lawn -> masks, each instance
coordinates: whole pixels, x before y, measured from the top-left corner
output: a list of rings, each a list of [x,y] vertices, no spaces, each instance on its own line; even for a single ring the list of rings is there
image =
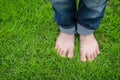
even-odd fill
[[[105,13],[105,17],[101,23],[100,27],[95,33],[95,34],[100,46],[100,54],[96,59],[95,61],[91,62],[87,61],[86,63],[82,63],[80,60],[79,49],[79,40],[77,37],[76,40],[75,55],[73,59],[63,58],[59,56],[57,52],[54,48],[56,39],[59,33],[59,31],[56,23],[54,23],[53,16],[53,12],[51,4],[49,0],[0,0],[0,80],[120,80],[120,0],[109,0]]]

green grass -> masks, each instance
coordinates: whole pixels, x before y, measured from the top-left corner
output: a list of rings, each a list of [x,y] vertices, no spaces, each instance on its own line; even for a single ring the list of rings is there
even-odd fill
[[[101,24],[100,28],[96,31],[95,35],[98,40],[100,47],[101,54],[97,57],[95,61],[91,62],[81,63],[79,57],[79,43],[77,38],[76,41],[75,55],[73,59],[63,58],[58,55],[57,51],[54,50],[54,47],[56,39],[59,33],[57,25],[54,23],[53,18],[53,12],[51,4],[48,0],[0,0],[0,80],[119,80],[120,78],[120,24],[120,1],[118,0],[109,0],[105,13],[105,16]]]

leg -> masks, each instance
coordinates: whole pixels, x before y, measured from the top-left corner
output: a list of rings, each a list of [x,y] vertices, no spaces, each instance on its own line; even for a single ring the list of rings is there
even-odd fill
[[[78,13],[78,18],[77,31],[80,35],[80,41],[81,49],[80,47],[81,53],[81,61],[86,61],[86,57],[91,61],[95,59],[95,58],[99,53],[99,47],[97,42],[93,34],[93,33],[98,27],[102,18],[103,18],[104,12],[106,6],[107,0],[81,0],[80,3]]]
[[[75,28],[76,22],[75,18],[76,10],[76,1],[74,0],[51,0],[55,14],[54,17],[55,22],[57,22],[59,26],[61,32],[63,32],[69,34],[74,34],[75,32]]]
[[[69,0],[71,1],[67,0],[51,0],[55,14],[54,18],[57,23],[58,23],[60,31],[61,31],[57,39],[55,48],[58,50],[59,54],[63,56],[64,57],[65,57],[67,52],[68,52],[68,56],[69,58],[73,57],[74,47],[74,41],[75,27],[76,23],[75,19],[74,15],[75,17],[76,8],[76,4],[75,0]]]

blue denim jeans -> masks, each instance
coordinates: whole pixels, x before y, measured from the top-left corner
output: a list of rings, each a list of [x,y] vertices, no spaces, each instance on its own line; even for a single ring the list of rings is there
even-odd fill
[[[86,35],[93,34],[93,33],[99,26],[100,22],[104,15],[104,11],[106,6],[107,0],[81,0],[79,1],[78,10],[76,7],[76,0],[51,0],[55,14],[54,19],[58,24],[61,31],[62,32],[69,34],[73,34],[77,32],[78,33],[84,35]]]

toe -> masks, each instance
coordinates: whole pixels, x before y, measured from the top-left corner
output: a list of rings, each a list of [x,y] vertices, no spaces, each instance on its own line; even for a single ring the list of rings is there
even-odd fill
[[[68,58],[72,58],[74,55],[74,50],[72,49],[73,50],[68,50]]]
[[[63,50],[62,53],[62,57],[66,57],[67,50]]]
[[[99,55],[100,54],[99,49],[96,49],[96,55]]]
[[[97,53],[95,51],[93,54],[94,58],[98,57],[97,56]]]
[[[92,62],[94,59],[94,53],[91,53],[90,56]]]
[[[62,55],[62,51],[61,48],[58,48],[58,52],[61,56]]]
[[[91,57],[91,53],[87,53],[87,57],[89,61],[92,61]]]
[[[99,47],[97,47],[96,52],[96,54],[100,54]]]
[[[81,51],[81,61],[84,62],[86,61],[86,57],[85,53],[82,53]]]

